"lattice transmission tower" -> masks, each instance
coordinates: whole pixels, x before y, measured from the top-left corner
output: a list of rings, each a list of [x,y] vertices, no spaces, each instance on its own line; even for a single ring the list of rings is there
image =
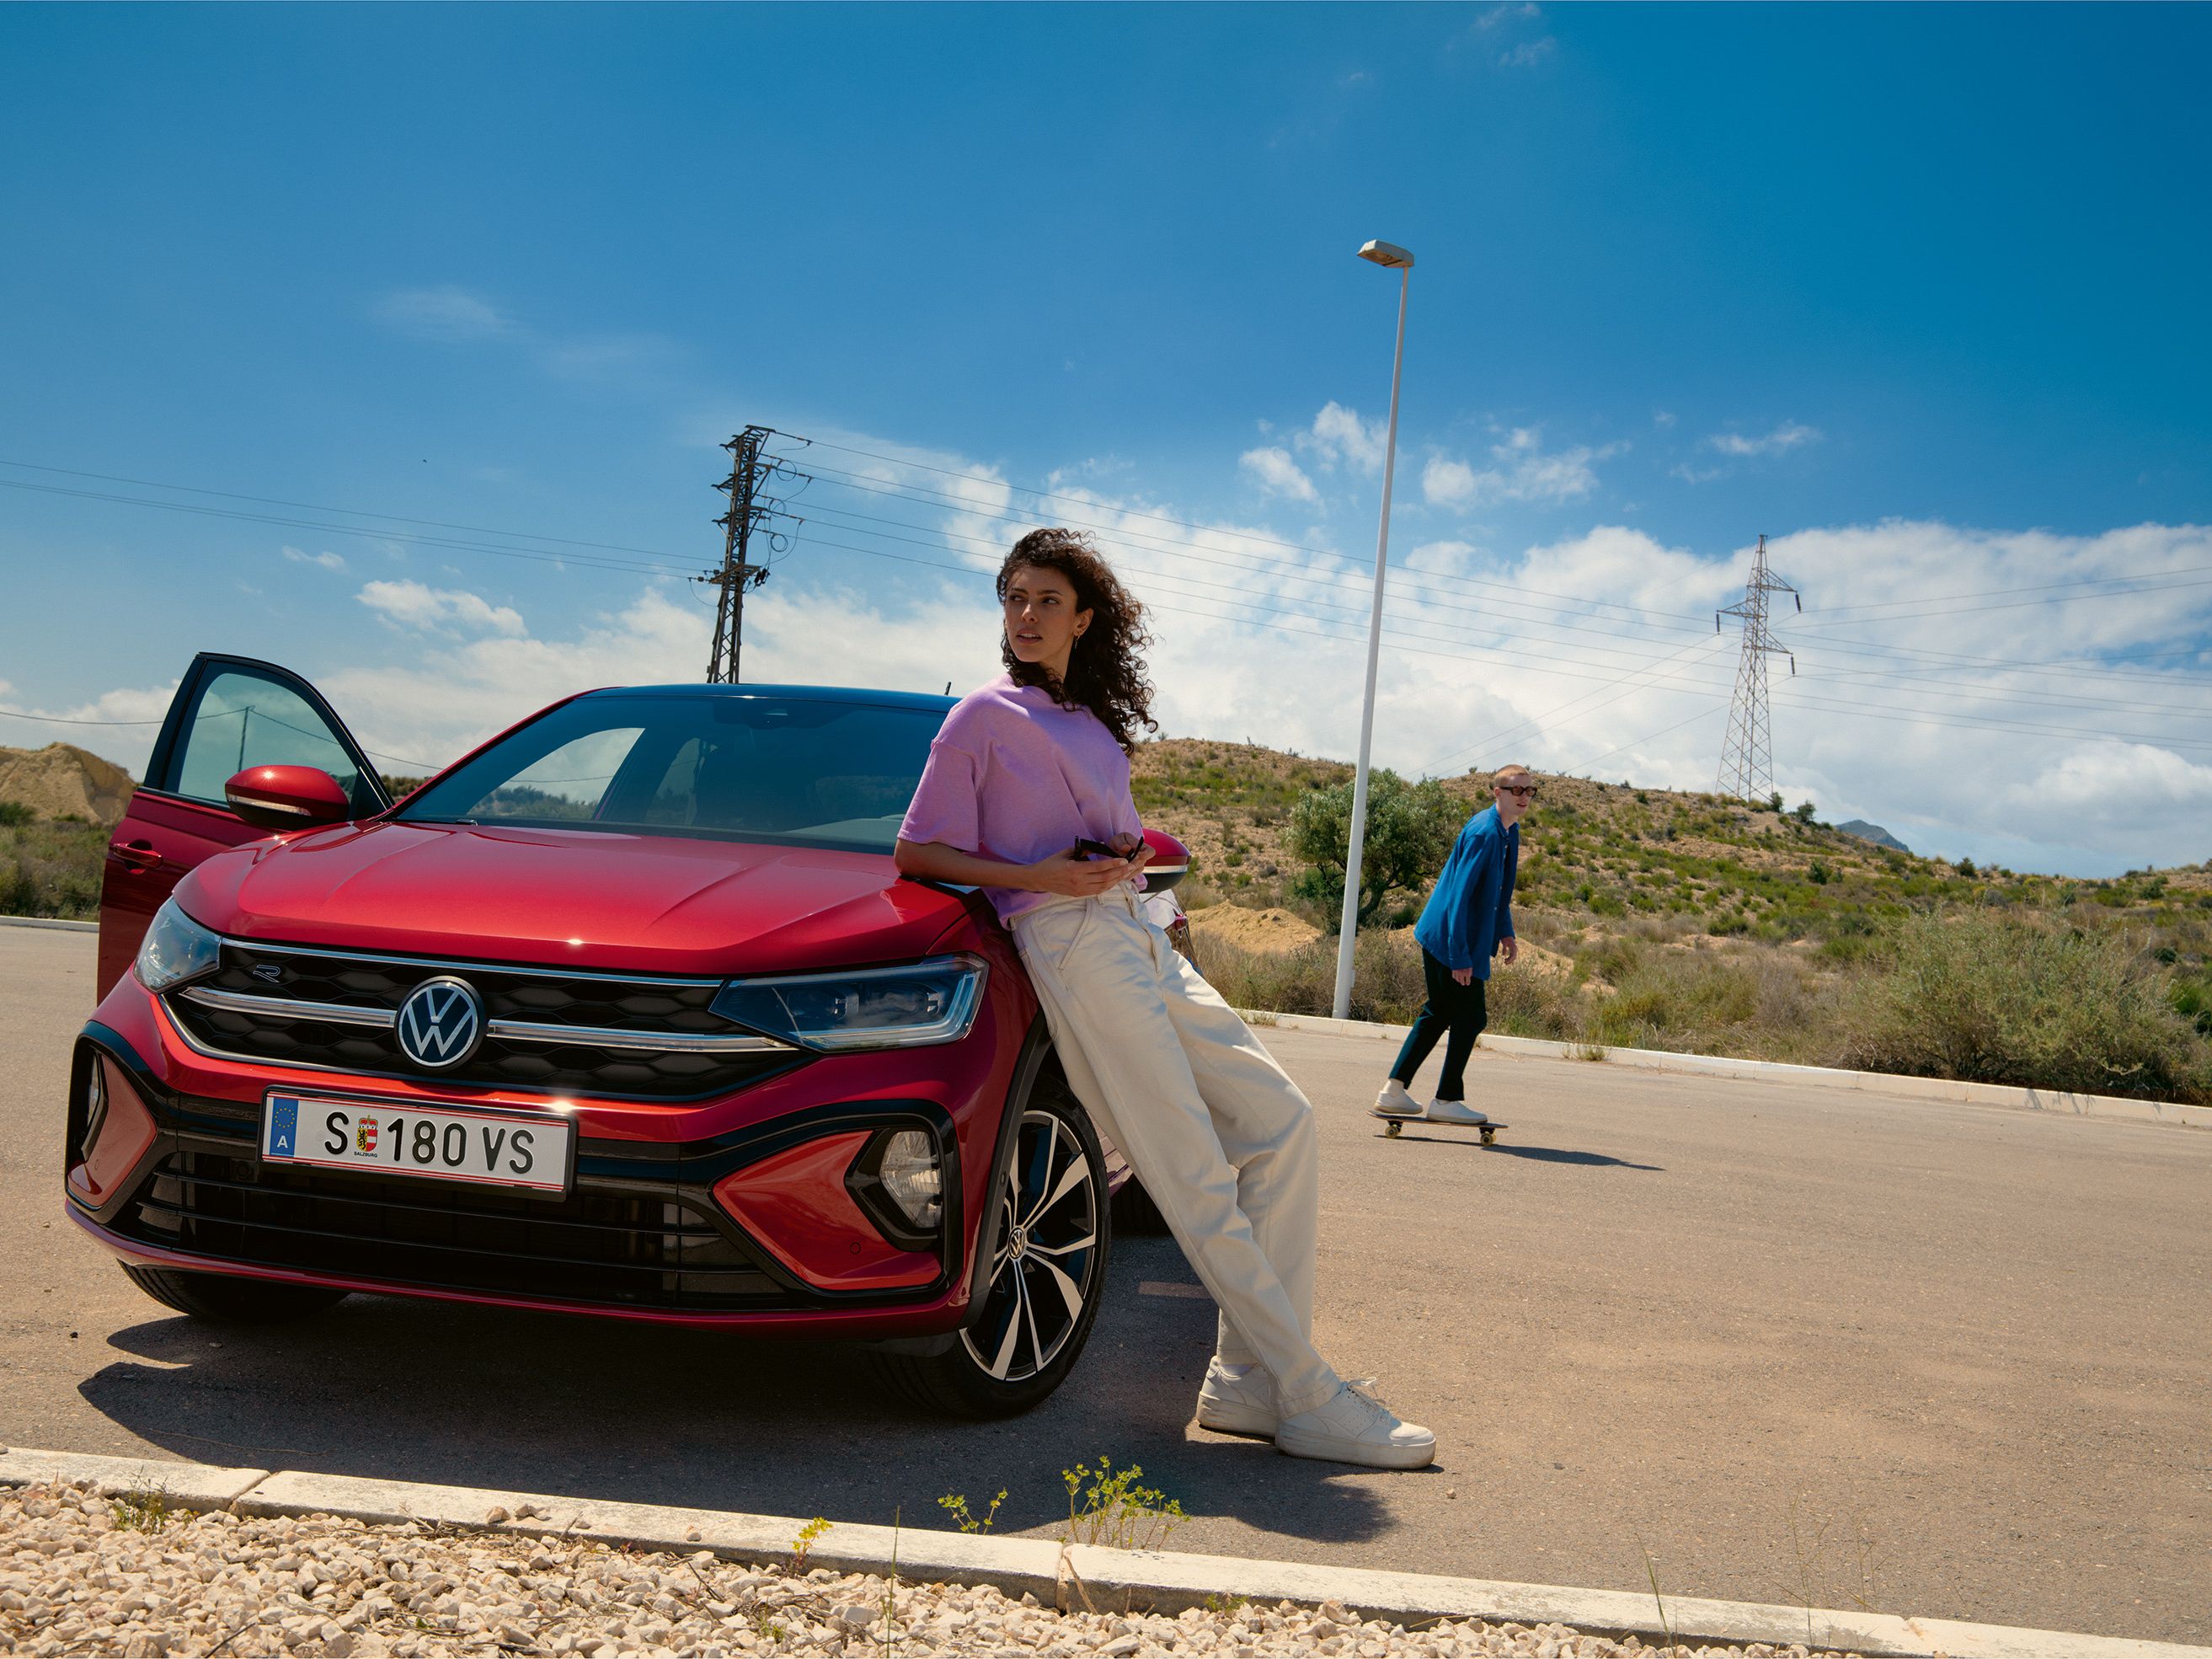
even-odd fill
[[[706,678],[708,683],[738,683],[744,593],[765,580],[769,572],[769,557],[789,546],[789,530],[803,521],[783,511],[783,501],[767,493],[769,483],[785,480],[793,492],[812,480],[780,457],[762,453],[767,439],[776,434],[772,428],[749,426],[721,447],[732,454],[731,476],[715,486],[730,495],[730,509],[714,521],[726,529],[726,550],[721,565],[693,580],[720,588],[715,628]],[[756,550],[763,556],[758,563],[750,557]]]
[[[1742,619],[1742,647],[1731,706],[1729,732],[1720,757],[1717,793],[1754,803],[1770,799],[1773,787],[1766,664],[1770,655],[1787,657],[1794,677],[1794,655],[1775,641],[1768,627],[1769,595],[1789,592],[1802,612],[1802,599],[1794,587],[1768,570],[1765,535],[1760,535],[1743,599],[1716,614],[1716,631],[1721,630],[1723,615]]]

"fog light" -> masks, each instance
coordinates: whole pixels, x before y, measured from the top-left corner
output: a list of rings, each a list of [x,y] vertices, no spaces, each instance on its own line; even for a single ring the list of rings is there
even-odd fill
[[[78,1156],[82,1158],[89,1158],[98,1140],[107,1115],[109,1106],[105,1066],[96,1053],[89,1060],[86,1089],[86,1125],[80,1145]]]
[[[922,1130],[901,1130],[885,1142],[877,1173],[885,1192],[915,1228],[927,1231],[938,1226],[942,1211],[943,1178],[933,1138]]]

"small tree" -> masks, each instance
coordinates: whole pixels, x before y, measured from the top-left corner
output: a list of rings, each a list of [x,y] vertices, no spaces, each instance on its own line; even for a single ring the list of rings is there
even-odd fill
[[[1411,785],[1387,769],[1370,773],[1357,919],[1360,927],[1370,923],[1391,888],[1417,888],[1441,871],[1461,823],[1460,810],[1437,780]],[[1349,781],[1303,796],[1292,811],[1288,845],[1291,854],[1310,866],[1295,881],[1292,890],[1326,908],[1332,930],[1340,924],[1350,836],[1353,783]]]
[[[1767,809],[1778,814],[1784,811],[1784,797],[1778,790],[1770,795],[1766,803]]]
[[[1801,801],[1795,810],[1795,815],[1801,824],[1809,826],[1813,823],[1815,810],[1815,805],[1811,799]]]

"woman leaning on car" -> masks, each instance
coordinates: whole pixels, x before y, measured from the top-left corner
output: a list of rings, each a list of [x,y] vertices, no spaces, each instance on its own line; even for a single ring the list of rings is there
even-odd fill
[[[1138,725],[1152,728],[1140,607],[1083,535],[1056,527],[1031,532],[1015,544],[998,574],[1005,673],[963,697],[946,716],[901,829],[896,860],[902,873],[986,888],[1027,967],[1071,1089],[1127,1158],[1221,1311],[1217,1346],[1198,1398],[1197,1421],[1211,1431],[1267,1437],[1290,1455],[1391,1468],[1420,1468],[1433,1459],[1434,1437],[1334,1373],[1310,1341],[1316,1241],[1317,1146],[1310,1103],[1219,995],[1144,917],[1136,891],[1148,854],[1131,794],[1129,752]]]

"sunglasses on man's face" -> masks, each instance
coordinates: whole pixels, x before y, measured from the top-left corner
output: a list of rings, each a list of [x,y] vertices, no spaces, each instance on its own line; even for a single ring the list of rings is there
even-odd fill
[[[1498,786],[1499,793],[1510,794],[1524,799],[1534,798],[1538,793],[1538,786]]]

